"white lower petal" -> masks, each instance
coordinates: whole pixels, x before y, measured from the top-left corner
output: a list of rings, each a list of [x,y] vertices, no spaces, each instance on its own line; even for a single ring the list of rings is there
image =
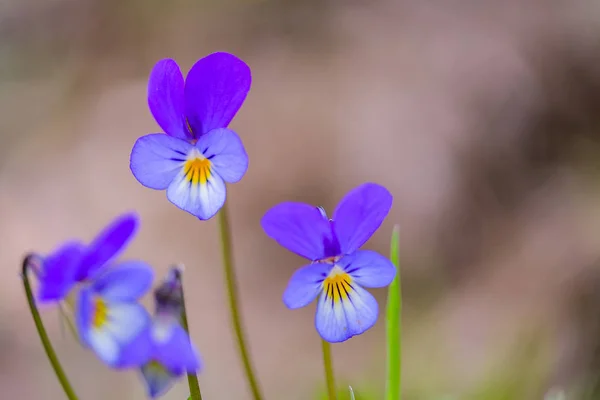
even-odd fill
[[[323,292],[320,297],[317,306],[315,321],[316,328],[323,339],[329,342],[340,342],[346,340],[350,337],[348,330],[348,326],[341,302],[335,303],[328,299],[325,293]]]
[[[349,296],[348,300],[343,300],[341,303],[343,307],[348,326],[349,333],[353,336],[363,333],[374,325],[378,316],[378,304],[375,298],[367,291],[355,283],[353,286],[353,290],[349,292]]]
[[[107,330],[94,330],[90,331],[88,337],[87,335],[89,345],[95,352],[102,361],[109,365],[113,365],[118,361],[120,353],[120,346],[112,335]]]
[[[215,215],[219,209],[223,206],[226,196],[226,187],[222,178],[216,173],[212,167],[202,168],[191,167],[186,163],[169,186],[167,190],[167,196],[170,201],[181,209],[190,213],[201,219],[208,219]]]
[[[354,282],[347,286],[345,291],[340,287],[338,292],[338,288],[330,288],[331,291],[329,296],[324,290],[319,299],[315,320],[315,324],[318,332],[326,341],[333,342],[339,342],[344,341],[356,335],[361,334],[373,326],[377,320],[378,312],[378,305],[376,299],[367,291]]]
[[[119,303],[115,304],[109,304],[108,315],[108,320],[106,324],[103,328],[120,344],[126,344],[138,337],[140,333],[149,326],[150,318],[147,311],[138,303]]]

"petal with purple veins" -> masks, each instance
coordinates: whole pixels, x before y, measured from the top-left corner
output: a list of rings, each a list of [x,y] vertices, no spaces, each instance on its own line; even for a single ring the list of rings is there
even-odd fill
[[[352,337],[363,333],[374,325],[377,319],[378,313],[378,305],[376,299],[368,292],[354,282],[345,295],[332,296],[326,289],[320,296],[315,317],[315,325],[317,330],[323,339],[329,342],[342,342]]]
[[[137,180],[146,187],[158,190],[166,190],[181,169],[187,159],[188,154],[193,147],[193,145],[183,140],[165,135],[161,134],[152,134],[141,137],[137,140],[132,150],[130,158],[130,169]]]
[[[322,283],[329,273],[333,264],[323,263],[314,263],[305,266],[297,270],[292,276],[283,295],[283,302],[288,308],[293,309],[304,307],[312,302],[318,295],[322,288]]]
[[[393,280],[396,273],[396,269],[390,260],[376,252],[368,250],[359,250],[351,255],[343,257],[338,263],[344,270],[347,273],[352,277],[353,281],[362,286],[371,288],[384,287],[390,284]]]
[[[197,163],[191,162],[182,167],[173,181],[169,186],[167,190],[167,198],[174,204],[181,209],[188,212],[202,220],[206,220],[212,218],[219,210],[224,205],[226,197],[226,188],[225,183],[221,177],[215,172],[209,160],[201,160]]]
[[[215,172],[218,173],[225,182],[234,183],[242,179],[248,167],[248,157],[241,140],[234,131],[224,128],[215,129],[200,137],[196,146],[212,164]]]

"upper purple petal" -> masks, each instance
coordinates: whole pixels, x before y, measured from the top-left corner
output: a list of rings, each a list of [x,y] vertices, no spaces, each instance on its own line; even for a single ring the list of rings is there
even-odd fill
[[[165,59],[158,62],[154,67],[150,75],[148,85],[148,102],[150,110],[155,119],[161,128],[169,135],[183,139],[191,139],[192,135],[188,128],[185,116],[184,93],[184,79],[177,63],[171,59]]]
[[[337,264],[343,268],[345,272],[349,274],[355,282],[364,287],[384,287],[390,284],[393,280],[396,273],[396,269],[390,260],[374,251],[368,250],[358,250],[351,255],[343,257]]]
[[[363,245],[373,234],[379,227],[389,212],[392,204],[393,198],[389,191],[384,187],[380,185],[372,183],[365,183],[351,190],[341,201],[334,212],[333,217],[333,225],[336,236],[339,242],[342,253],[347,254],[351,254]]]
[[[151,287],[154,276],[152,268],[144,262],[138,261],[127,261],[118,264],[100,275],[93,281],[93,289],[108,301],[114,302],[127,301],[133,301],[144,295]]]
[[[116,257],[119,253],[126,245],[136,232],[138,224],[138,218],[136,214],[132,213],[128,213],[120,216],[108,225],[91,243],[82,259],[80,268],[77,272],[76,279],[80,281],[87,279],[97,272],[111,260]]]
[[[37,298],[39,302],[44,302],[59,301],[66,297],[75,284],[75,277],[80,264],[84,250],[84,246],[81,242],[72,241],[64,244],[51,254],[47,256],[43,259],[42,266],[39,277],[39,286]]]
[[[130,169],[137,180],[143,185],[149,188],[159,190],[165,190],[181,170],[186,162],[189,151],[193,148],[192,144],[180,139],[161,134],[149,134],[139,138],[134,145],[130,158]]]
[[[330,222],[323,216],[319,208],[303,203],[285,202],[275,206],[266,213],[261,220],[261,224],[266,234],[287,249],[301,256],[313,261],[339,255],[339,246],[333,235]]]
[[[241,140],[237,134],[233,131],[225,128],[220,128],[211,131],[205,135],[201,136],[196,145],[202,154],[210,160],[215,172],[219,174],[226,182],[233,183],[238,182],[244,175],[248,167],[248,157]]]
[[[185,112],[196,138],[216,128],[226,128],[243,103],[251,87],[251,71],[247,64],[232,54],[219,52],[207,56],[196,62],[189,72],[185,84]]]

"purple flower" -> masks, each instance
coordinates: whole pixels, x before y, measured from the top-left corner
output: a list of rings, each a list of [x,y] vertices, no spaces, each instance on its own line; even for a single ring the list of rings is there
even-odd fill
[[[156,310],[151,329],[150,328],[148,338],[151,345],[151,355],[149,361],[141,367],[141,372],[144,379],[149,397],[154,398],[161,396],[168,391],[175,381],[185,373],[197,373],[201,368],[202,363],[198,352],[192,343],[188,334],[181,325],[181,318],[184,306],[180,271],[175,266],[169,273],[160,286],[154,290]]]
[[[223,205],[226,198],[226,183],[236,183],[243,177],[248,167],[248,158],[239,136],[227,127],[244,101],[251,85],[251,73],[249,68],[242,60],[228,53],[214,53],[197,61],[189,72],[185,82],[177,63],[171,59],[160,60],[151,71],[148,89],[148,103],[154,118],[166,134],[152,134],[141,137],[136,142],[131,153],[130,166],[132,173],[141,184],[154,190],[167,190],[167,198],[178,207],[204,220],[213,217]]]
[[[378,305],[375,298],[362,287],[384,287],[391,283],[395,275],[395,268],[388,259],[372,251],[359,249],[379,227],[389,212],[393,198],[387,189],[374,183],[366,183],[349,192],[338,205],[330,220],[322,208],[302,203],[284,202],[274,207],[266,213],[261,222],[263,228],[267,235],[289,250],[310,260],[311,264],[305,266],[296,271],[290,280],[283,296],[283,301],[288,308],[293,309],[306,306],[319,296],[315,320],[316,329],[323,339],[330,342],[341,342],[366,331],[375,324],[378,314]]]
[[[75,316],[77,328],[83,344],[91,348],[102,361],[111,367],[120,368],[139,366],[146,362],[150,356],[151,349],[144,337],[150,325],[150,317],[147,311],[138,303],[138,299],[144,295],[150,288],[153,280],[153,270],[143,262],[135,261],[121,263],[104,270],[91,282],[80,290]]]
[[[70,241],[63,244],[52,253],[44,257],[38,256],[40,260],[40,267],[38,272],[39,286],[37,297],[38,301],[45,303],[61,301],[65,298],[77,283],[87,280],[98,272],[121,252],[136,232],[139,220],[135,214],[124,214],[113,221],[87,246],[78,241]]]

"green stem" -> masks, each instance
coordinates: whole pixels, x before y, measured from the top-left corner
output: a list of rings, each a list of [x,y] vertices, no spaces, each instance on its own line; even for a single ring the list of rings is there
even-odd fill
[[[35,256],[29,255],[24,259],[22,266],[22,276],[24,288],[31,313],[33,319],[39,336],[47,356],[54,371],[66,395],[69,400],[76,400],[78,399],[63,369],[51,344],[35,302],[28,274],[29,267],[32,259]]]
[[[234,330],[240,355],[248,382],[253,395],[254,400],[260,400],[262,399],[257,380],[254,373],[247,348],[245,342],[245,338],[242,326],[239,305],[237,284],[233,262],[233,253],[231,235],[228,219],[227,204],[225,204],[219,212],[218,217],[224,270],[230,310],[231,320]]]
[[[187,376],[188,384],[190,392],[190,398],[187,400],[202,400],[202,398],[197,375],[192,373],[188,373]],[[181,323],[186,332],[189,334],[189,328],[186,309],[185,302],[185,298],[183,290],[183,285],[181,281],[181,285],[182,305],[181,319]]]
[[[387,360],[386,393],[385,400],[401,400],[401,357],[402,351],[401,332],[402,322],[401,318],[402,308],[401,283],[399,264],[399,233],[398,226],[395,226],[392,234],[390,256],[392,262],[396,268],[396,275],[389,287],[386,312]]]
[[[328,396],[328,400],[336,400],[337,395],[336,390],[333,368],[331,354],[331,347],[330,343],[322,339],[321,340],[322,344],[323,362],[325,373],[325,377]]]
[[[70,305],[62,303],[64,304],[59,304],[59,315],[61,324],[61,328],[63,328],[62,333],[64,333],[64,324],[66,324],[70,332],[74,338],[78,338],[77,330],[74,324],[73,309],[68,307]]]

